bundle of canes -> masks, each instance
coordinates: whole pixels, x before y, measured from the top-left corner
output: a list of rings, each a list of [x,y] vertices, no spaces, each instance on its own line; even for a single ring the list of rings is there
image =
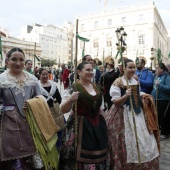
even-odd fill
[[[142,170],[141,162],[140,153],[139,145],[138,141],[137,130],[136,125],[135,114],[132,101],[132,96],[130,96],[130,105],[131,107],[133,120],[134,128],[136,143],[138,155],[138,159],[140,168],[140,170]],[[127,74],[125,70],[125,65],[122,52],[122,48],[118,34],[117,30],[116,33],[116,34],[118,42],[118,48],[122,62],[123,66],[124,74],[126,80],[127,88],[128,89],[130,88],[127,77]],[[124,48],[123,49],[124,51]]]

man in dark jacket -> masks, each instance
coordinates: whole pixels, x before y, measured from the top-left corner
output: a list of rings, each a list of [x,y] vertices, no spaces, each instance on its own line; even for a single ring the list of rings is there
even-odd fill
[[[115,79],[119,77],[119,72],[115,71],[114,66],[114,64],[108,64],[107,69],[108,69],[108,73],[107,71],[105,75],[104,73],[101,79],[101,83],[104,83],[104,98],[104,102],[107,103],[107,109],[109,110],[110,108],[113,104],[112,100],[111,102],[111,97],[109,91],[110,93],[110,88],[113,83],[115,80]],[[103,81],[104,78],[104,82]]]
[[[147,68],[145,68],[145,61],[144,59],[140,59],[138,64],[137,65],[136,75],[138,76],[138,79],[140,83],[141,91],[146,93],[149,94],[151,93],[153,87],[153,83],[154,77],[151,71]]]

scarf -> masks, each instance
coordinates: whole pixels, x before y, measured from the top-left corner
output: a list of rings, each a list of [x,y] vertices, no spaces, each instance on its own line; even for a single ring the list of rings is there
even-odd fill
[[[46,170],[53,169],[51,168],[57,169],[58,158],[58,154],[55,144],[56,146],[57,139],[58,139],[56,134],[57,128],[48,107],[47,103],[40,97],[36,97],[34,98],[26,101],[28,107],[26,115],[27,120],[30,126],[31,131],[35,146],[42,159]]]
[[[41,83],[39,79],[40,90],[42,95],[47,97],[47,99],[45,100],[49,101],[51,99],[54,101],[53,95],[55,94],[57,87],[57,83],[50,80],[48,80],[51,86],[51,89],[49,93],[43,88]]]

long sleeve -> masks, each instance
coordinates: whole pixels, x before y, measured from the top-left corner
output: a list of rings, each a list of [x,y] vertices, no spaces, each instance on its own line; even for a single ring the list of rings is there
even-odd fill
[[[141,87],[142,86],[152,87],[153,86],[153,82],[154,78],[152,73],[148,71],[147,78],[146,79],[140,78],[139,79]]]
[[[31,97],[34,97],[40,95],[41,95],[40,87],[38,83],[38,81],[34,87],[33,96]]]
[[[170,75],[167,75],[164,79],[164,84],[160,84],[158,87],[160,91],[162,91],[166,92],[170,94]]]

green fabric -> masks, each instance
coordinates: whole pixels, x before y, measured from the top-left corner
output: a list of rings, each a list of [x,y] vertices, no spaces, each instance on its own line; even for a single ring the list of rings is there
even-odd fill
[[[3,60],[2,51],[2,46],[1,35],[0,38],[0,54],[1,60]]]
[[[76,37],[80,40],[84,42],[89,42],[90,40],[86,38],[82,37],[77,34]]]
[[[39,57],[36,55],[34,55],[37,60],[37,61],[41,61]]]
[[[159,48],[157,51],[157,59],[158,63],[162,63],[162,58],[161,57],[162,53],[161,55],[161,50]]]
[[[170,52],[168,55],[168,58],[170,58]]]
[[[85,53],[85,42],[89,42],[90,40],[86,38],[82,37],[77,34],[76,37],[80,40],[84,42],[84,44],[82,52],[82,59],[84,57]]]
[[[33,71],[32,70],[28,71],[29,70],[24,69],[25,71],[31,73],[29,74],[33,74]]]
[[[58,163],[58,153],[55,145],[57,141],[57,135],[54,135],[47,143],[45,140],[37,124],[31,109],[29,105],[28,108],[26,115],[27,120],[30,126],[31,131],[35,146],[43,161],[45,169],[47,170],[51,170],[52,168],[57,169]]]

